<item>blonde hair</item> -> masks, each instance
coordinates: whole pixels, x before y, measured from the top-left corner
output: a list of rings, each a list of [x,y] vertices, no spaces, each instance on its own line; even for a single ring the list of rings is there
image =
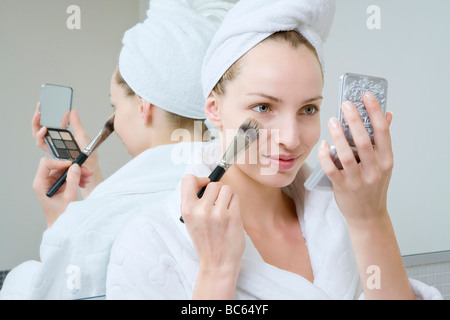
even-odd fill
[[[289,31],[283,31],[277,32],[273,34],[261,42],[269,41],[280,42],[286,42],[294,48],[298,48],[302,46],[305,46],[312,51],[317,58],[320,65],[320,60],[316,50],[312,44],[302,35],[298,32],[294,30]],[[242,56],[227,70],[213,89],[214,92],[219,95],[223,95],[226,93],[226,89],[227,83],[231,81],[236,78],[239,74],[242,63]],[[322,75],[323,77],[323,70]]]
[[[129,86],[122,76],[118,68],[115,77],[116,83],[120,86],[125,89],[127,97],[130,96],[134,96],[135,94],[135,93]]]

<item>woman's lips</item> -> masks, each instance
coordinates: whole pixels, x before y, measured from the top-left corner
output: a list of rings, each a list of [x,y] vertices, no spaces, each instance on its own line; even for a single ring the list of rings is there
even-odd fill
[[[300,156],[294,155],[283,155],[281,154],[277,156],[270,155],[266,156],[263,156],[268,159],[270,162],[272,166],[276,167],[280,170],[282,171],[286,171],[292,169],[295,165]]]

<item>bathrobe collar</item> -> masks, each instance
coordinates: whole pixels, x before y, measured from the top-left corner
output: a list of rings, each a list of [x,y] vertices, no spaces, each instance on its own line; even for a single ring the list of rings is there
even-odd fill
[[[89,195],[88,199],[93,199],[108,196],[132,194],[143,194],[155,192],[173,191],[174,181],[179,181],[179,172],[173,170],[174,166],[182,166],[182,164],[175,164],[167,156],[171,157],[172,151],[179,147],[178,145],[162,145],[157,147],[148,149],[131,160],[110,177],[94,189],[92,193]],[[196,144],[186,143],[179,143],[187,148]]]

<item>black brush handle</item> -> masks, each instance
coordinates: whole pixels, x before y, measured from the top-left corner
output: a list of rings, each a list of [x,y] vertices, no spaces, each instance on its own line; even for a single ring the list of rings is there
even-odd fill
[[[52,197],[61,187],[66,181],[67,176],[69,168],[71,167],[67,168],[64,172],[48,191],[46,194],[48,197]],[[88,156],[84,153],[80,153],[80,155],[74,160],[73,164],[77,164],[81,167],[83,163],[87,160]]]
[[[213,172],[209,175],[210,182],[218,182],[222,178],[226,171],[223,167],[219,166],[217,166]],[[205,191],[207,186],[205,186],[197,193],[197,197],[200,199],[201,199]]]
[[[223,167],[219,166],[217,166],[213,172],[209,175],[210,182],[218,182],[222,178],[226,171]],[[201,199],[205,191],[207,186],[204,186],[202,189],[201,188],[197,194],[197,196],[200,200]],[[180,220],[183,224],[184,222],[182,216],[181,215]]]

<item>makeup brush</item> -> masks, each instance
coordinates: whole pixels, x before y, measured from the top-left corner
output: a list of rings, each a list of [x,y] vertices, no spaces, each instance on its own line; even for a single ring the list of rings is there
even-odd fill
[[[251,118],[249,118],[241,125],[238,131],[234,137],[231,143],[224,154],[222,159],[214,170],[209,176],[210,182],[218,182],[223,176],[226,172],[235,162],[243,152],[248,149],[251,144],[259,138],[259,132],[262,128],[261,124],[257,121]],[[207,186],[204,186],[197,194],[198,199],[202,198]],[[180,221],[184,223],[183,217],[180,217]]]
[[[105,141],[114,130],[114,121],[115,115],[113,114],[108,120],[105,124],[103,128],[97,135],[85,148],[80,154],[73,162],[73,164],[77,164],[81,167],[90,155],[101,143]],[[54,184],[48,191],[46,194],[48,197],[52,197],[66,181],[67,175],[69,168],[68,168]]]

